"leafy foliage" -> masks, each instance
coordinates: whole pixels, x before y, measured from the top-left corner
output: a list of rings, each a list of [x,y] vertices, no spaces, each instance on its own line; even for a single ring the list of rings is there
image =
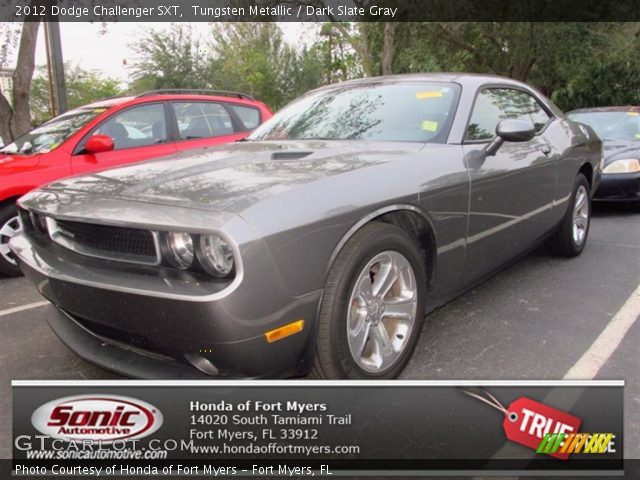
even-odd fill
[[[503,75],[531,83],[552,98],[563,110],[591,106],[640,103],[640,23],[501,22],[445,23],[362,23],[354,24],[335,22],[315,25],[315,33],[307,35],[303,45],[288,45],[276,23],[214,23],[208,36],[200,37],[189,24],[172,24],[168,29],[148,30],[132,46],[137,57],[132,61],[129,91],[133,93],[162,88],[207,88],[245,91],[277,109],[301,94],[320,85],[353,78],[391,73],[462,71]],[[0,95],[0,134],[10,139],[33,123],[39,123],[49,117],[48,83],[42,69],[31,81],[37,29],[37,23],[25,25],[0,25],[0,65],[8,65],[8,59],[18,54],[12,99]],[[117,81],[76,66],[67,66],[66,78],[70,108],[98,99],[123,93]]]
[[[123,91],[118,80],[106,77],[94,70],[86,70],[77,65],[65,64],[65,82],[67,90],[67,100],[69,109],[74,108],[91,103],[99,99],[122,95]],[[51,118],[49,85],[45,67],[39,67],[37,73],[32,80],[31,89],[31,112],[33,125],[37,125]]]
[[[138,41],[131,45],[137,57],[132,68],[133,83],[131,89],[133,93],[140,93],[145,90],[156,89],[183,88],[213,88],[214,84],[210,73],[207,52],[189,24],[172,24],[168,31],[151,29]]]
[[[393,69],[394,73],[445,71],[461,71],[501,75],[529,82],[556,101],[562,109],[568,109],[586,106],[638,103],[640,84],[640,43],[638,39],[639,23],[506,22],[446,23],[403,23],[398,25],[395,38]],[[374,52],[370,61],[377,75],[381,72],[381,54],[383,46],[383,24],[361,24],[370,45],[367,51]]]

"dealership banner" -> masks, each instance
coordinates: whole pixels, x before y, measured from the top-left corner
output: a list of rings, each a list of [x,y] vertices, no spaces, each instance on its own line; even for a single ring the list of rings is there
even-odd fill
[[[369,475],[388,476],[427,475],[527,474],[617,475],[623,472],[623,381],[568,381],[510,382],[449,381],[329,382],[303,381],[45,381],[37,382],[13,381],[13,475],[29,477],[193,476],[324,477]]]
[[[45,21],[80,22],[237,22],[241,21],[262,22],[268,21],[289,22],[400,22],[435,21],[542,21],[577,22],[638,21],[640,14],[636,0],[603,1],[599,0],[371,0],[215,0],[185,3],[162,0],[21,0],[16,1],[0,0],[0,21]]]

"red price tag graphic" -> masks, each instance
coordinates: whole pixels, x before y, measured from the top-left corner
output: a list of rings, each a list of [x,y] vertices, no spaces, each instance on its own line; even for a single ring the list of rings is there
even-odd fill
[[[490,392],[484,391],[485,396],[466,391],[464,393],[498,410],[504,414],[503,429],[507,439],[533,449],[537,450],[545,434],[550,433],[577,433],[581,424],[581,419],[570,414],[531,399],[526,397],[521,397],[513,402],[506,409]],[[564,460],[569,459],[569,453],[546,453],[553,457]]]
[[[581,424],[581,419],[572,415],[526,397],[520,397],[509,405],[503,423],[503,429],[508,440],[518,443],[536,450],[546,433],[577,433]],[[569,459],[569,453],[556,453],[547,455],[564,460]]]

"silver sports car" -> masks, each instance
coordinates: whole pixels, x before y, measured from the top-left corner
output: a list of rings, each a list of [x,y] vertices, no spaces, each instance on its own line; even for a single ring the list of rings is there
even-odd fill
[[[580,254],[588,238],[592,194],[601,175],[601,142],[589,127],[569,121],[549,100],[528,85],[504,78],[461,74],[442,74],[371,78],[327,86],[309,93],[286,107],[244,141],[58,181],[28,194],[19,201],[23,232],[12,239],[11,248],[25,274],[52,304],[48,321],[61,340],[86,360],[129,376],[153,378],[213,376],[276,377],[310,374],[324,378],[389,378],[398,375],[407,363],[421,331],[425,314],[495,273],[501,267],[545,241],[552,253],[570,257]]]

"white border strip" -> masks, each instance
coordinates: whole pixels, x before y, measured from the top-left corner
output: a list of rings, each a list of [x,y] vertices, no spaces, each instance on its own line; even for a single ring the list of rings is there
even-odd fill
[[[508,387],[512,386],[517,387],[523,386],[534,387],[625,387],[625,380],[361,380],[300,380],[150,380],[12,380],[12,387],[304,387],[458,387]]]

